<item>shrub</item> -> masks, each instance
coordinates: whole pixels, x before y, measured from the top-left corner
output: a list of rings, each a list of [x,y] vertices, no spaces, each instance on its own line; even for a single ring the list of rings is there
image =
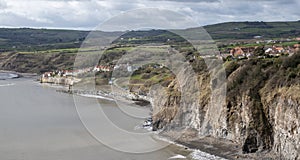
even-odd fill
[[[289,68],[297,68],[297,67],[300,63],[300,54],[299,52],[290,57],[285,57],[282,64],[282,67],[286,69]]]

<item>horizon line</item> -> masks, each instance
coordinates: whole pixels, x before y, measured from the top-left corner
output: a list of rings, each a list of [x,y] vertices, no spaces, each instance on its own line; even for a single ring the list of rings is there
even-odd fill
[[[26,29],[47,30],[60,30],[77,31],[87,31],[85,32],[97,31],[96,28],[97,27],[90,27],[86,28],[82,27],[60,27],[62,28],[56,27],[38,27],[22,26],[18,27],[14,26],[1,26],[0,24],[0,29]],[[258,21],[260,20],[254,21],[244,20],[242,21],[226,21],[218,23],[214,23],[205,25],[200,25],[197,27],[191,27],[193,28],[204,27],[216,25],[220,24],[233,23],[239,23],[248,22],[252,23],[257,22],[272,23],[276,23],[293,22],[300,22],[300,20],[296,20],[278,21]],[[102,31],[105,32],[121,32],[119,31]],[[182,28],[185,29],[192,29],[190,28]],[[160,30],[158,29],[153,29],[156,30]],[[102,30],[97,30],[100,31]]]

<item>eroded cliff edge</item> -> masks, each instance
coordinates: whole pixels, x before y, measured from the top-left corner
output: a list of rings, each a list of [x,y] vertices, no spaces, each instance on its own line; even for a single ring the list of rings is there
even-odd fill
[[[229,143],[228,147],[235,147],[224,157],[233,158],[241,157],[260,158],[266,157],[274,159],[300,159],[300,117],[300,55],[299,53],[289,57],[274,59],[253,59],[242,61],[237,61],[225,62],[227,91],[225,103],[216,103],[218,98],[212,91],[224,86],[214,86],[214,80],[203,66],[201,60],[192,62],[193,68],[197,71],[200,94],[189,93],[189,97],[198,96],[197,101],[181,101],[182,95],[181,91],[182,86],[195,86],[194,82],[189,80],[189,75],[183,74],[178,74],[177,78],[164,87],[153,90],[153,110],[154,130],[162,129],[161,133],[182,142],[186,142],[191,141],[194,147],[197,147],[197,139],[200,147],[202,139],[204,143],[206,139],[212,143],[207,143],[217,148],[218,142]],[[178,79],[183,79],[179,84]]]

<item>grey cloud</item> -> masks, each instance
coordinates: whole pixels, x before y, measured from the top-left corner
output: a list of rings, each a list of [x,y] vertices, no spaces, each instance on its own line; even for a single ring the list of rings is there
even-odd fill
[[[223,0],[219,2],[211,4],[195,4],[191,6],[185,6],[189,8],[181,11],[182,12],[189,15],[202,25],[212,24],[224,22],[237,21],[294,21],[299,19],[300,15],[298,9],[300,6],[300,2],[291,1],[293,3],[286,3],[283,5],[280,3],[284,3],[280,0],[272,1],[247,1],[227,0]]]
[[[300,4],[299,0],[292,0],[287,2],[286,0],[201,0],[189,0],[185,1],[175,0],[133,0],[129,2],[129,0],[113,0],[109,1],[101,0],[85,0],[81,1],[77,0],[36,0],[29,1],[21,5],[16,5],[23,1],[6,0],[0,0],[0,26],[5,26],[20,27],[24,26],[33,27],[71,28],[93,28],[106,20],[125,12],[135,9],[146,7],[150,7],[170,10],[190,17],[199,24],[204,25],[229,21],[268,21],[291,20],[299,20],[300,14],[299,10]],[[136,17],[128,17],[124,19],[119,19],[116,23],[131,23],[138,27],[146,24]],[[163,16],[157,15],[156,20],[155,18],[149,19],[149,22],[159,25],[163,25],[164,21]],[[173,19],[173,24],[169,23],[176,27],[175,20],[178,26],[184,26],[185,20]],[[149,17],[144,13],[138,16],[143,16],[144,20]],[[173,17],[166,12],[165,13],[169,20]],[[47,2],[51,2],[55,1],[55,3],[44,4]],[[28,7],[32,7],[28,13]]]
[[[5,1],[1,0],[0,1],[0,9],[4,9],[7,8],[7,5]]]
[[[18,26],[27,27],[36,27],[41,26],[46,24],[44,23],[39,23],[24,16],[17,15],[13,13],[7,12],[9,13],[2,13],[0,19],[1,24],[0,26],[5,26],[14,27]]]
[[[201,2],[218,2],[221,0],[149,0],[152,1],[163,1],[178,2],[183,2],[181,3],[190,2],[198,3]]]
[[[109,20],[102,25],[99,26],[98,30],[107,31],[119,31],[142,29],[181,29],[196,27],[198,26],[198,24],[192,21],[185,16],[172,11],[161,9],[147,8],[149,9],[141,9],[130,11],[115,17]]]

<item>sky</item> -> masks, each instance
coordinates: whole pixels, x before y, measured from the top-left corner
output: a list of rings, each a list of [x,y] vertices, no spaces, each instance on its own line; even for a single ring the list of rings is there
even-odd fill
[[[111,19],[132,10],[147,8],[151,8],[166,9],[188,17],[201,26],[223,22],[238,21],[295,21],[300,20],[300,12],[298,11],[300,7],[300,0],[187,0],[183,1],[179,0],[0,0],[0,27],[9,27],[52,28],[75,29],[91,30],[100,24],[110,20]]]

